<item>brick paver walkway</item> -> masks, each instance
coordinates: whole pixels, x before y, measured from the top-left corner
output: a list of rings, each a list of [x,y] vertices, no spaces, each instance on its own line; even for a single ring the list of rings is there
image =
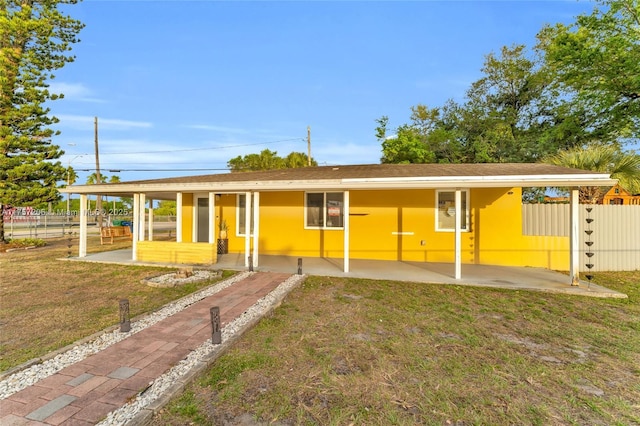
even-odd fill
[[[119,342],[34,384],[0,401],[0,425],[72,425],[76,426],[96,424],[110,412],[125,404],[148,386],[150,382],[164,373],[211,337],[210,310],[211,306],[219,306],[222,326],[232,321],[288,278],[290,274],[262,272],[254,274]]]

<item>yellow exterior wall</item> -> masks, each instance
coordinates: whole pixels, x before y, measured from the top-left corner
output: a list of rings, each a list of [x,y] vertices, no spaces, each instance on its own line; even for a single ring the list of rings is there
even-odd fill
[[[454,262],[454,233],[436,231],[436,190],[360,190],[350,192],[350,258],[363,259],[432,262]],[[461,232],[462,263],[541,267],[567,271],[569,264],[569,241],[567,237],[522,236],[521,192],[520,188],[484,188],[470,190],[470,232]],[[289,192],[261,192],[260,200],[259,253],[265,255],[301,256],[343,258],[344,234],[343,229],[304,229],[304,191]],[[220,220],[226,220],[228,227],[228,248],[230,253],[245,253],[245,238],[237,234],[236,194],[224,194],[216,199],[216,238],[219,233],[218,225]],[[183,193],[183,241],[192,242],[193,196]]]
[[[307,256],[314,257],[343,257],[343,233],[342,229],[330,230],[304,229],[304,192],[264,192],[260,194],[259,253],[267,255]],[[222,195],[220,202],[222,215],[226,220],[229,227],[229,253],[243,253],[245,246],[245,237],[238,235],[237,228],[236,205],[236,195]]]
[[[569,237],[533,236],[522,236],[521,188],[494,188],[492,189],[481,189],[472,191],[472,199],[474,222],[481,225],[474,228],[477,258],[475,263],[511,266],[520,266],[543,267],[556,270],[569,270]]]
[[[436,190],[360,190],[350,192],[350,258],[357,259],[390,260],[424,262],[454,262],[454,232],[436,232]],[[461,238],[463,263],[540,267],[557,270],[567,270],[569,266],[569,241],[568,237],[522,236],[521,190],[517,188],[470,189],[470,232],[462,232]],[[305,193],[301,191],[288,192],[264,192],[260,194],[260,215],[259,254],[271,255],[301,256],[339,258],[343,257],[344,233],[343,229],[305,229],[304,205]],[[184,193],[182,207],[182,242],[142,241],[137,243],[137,258],[141,261],[182,264],[211,264],[217,262],[217,244],[193,243],[194,194]],[[216,198],[214,234],[219,239],[219,222],[226,219],[228,227],[228,248],[230,253],[243,253],[245,249],[245,237],[237,234],[236,194],[222,194]]]
[[[217,248],[216,244],[200,243],[184,242],[180,243],[176,242],[154,241],[141,241],[137,243],[137,260],[144,262],[149,262],[179,264],[213,264],[217,262]]]
[[[193,242],[193,226],[194,204],[194,198],[193,194],[183,193],[182,214],[182,242]]]

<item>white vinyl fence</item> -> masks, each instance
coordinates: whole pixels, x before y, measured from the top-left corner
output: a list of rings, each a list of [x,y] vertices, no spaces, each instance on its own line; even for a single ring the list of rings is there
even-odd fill
[[[590,263],[594,264],[593,271],[624,271],[640,269],[640,205],[580,205],[579,213],[580,239],[580,248],[582,253],[590,252],[594,253]],[[523,204],[523,235],[562,236],[569,236],[569,204]],[[587,240],[593,242],[590,251],[586,244]],[[585,232],[589,229],[593,231],[589,237]],[[591,223],[587,223],[587,219],[593,219]],[[587,208],[592,208],[591,212],[587,212]]]

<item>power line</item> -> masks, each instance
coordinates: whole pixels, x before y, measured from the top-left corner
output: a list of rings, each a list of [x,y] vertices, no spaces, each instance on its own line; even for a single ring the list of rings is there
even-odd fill
[[[120,168],[116,169],[107,169],[106,170],[111,173],[130,172],[165,172],[188,171],[229,171],[229,168],[197,168],[175,169],[124,169]],[[95,169],[74,169],[74,171],[78,171],[87,172],[95,171]]]

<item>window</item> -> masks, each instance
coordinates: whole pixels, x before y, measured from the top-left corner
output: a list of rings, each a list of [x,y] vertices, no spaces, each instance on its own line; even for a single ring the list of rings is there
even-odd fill
[[[455,231],[455,191],[436,191],[436,231]],[[469,193],[466,189],[461,192],[461,211],[462,209],[461,228],[462,231],[469,231]]]
[[[328,193],[323,192],[319,193],[305,193],[305,228],[320,228],[324,229],[331,228],[342,228],[344,225],[344,193]]]
[[[237,206],[236,213],[237,233],[236,231],[237,236],[245,236],[246,232],[246,194],[237,194]],[[251,234],[253,234],[253,210],[252,208],[250,213],[251,217],[250,220],[251,222]]]

